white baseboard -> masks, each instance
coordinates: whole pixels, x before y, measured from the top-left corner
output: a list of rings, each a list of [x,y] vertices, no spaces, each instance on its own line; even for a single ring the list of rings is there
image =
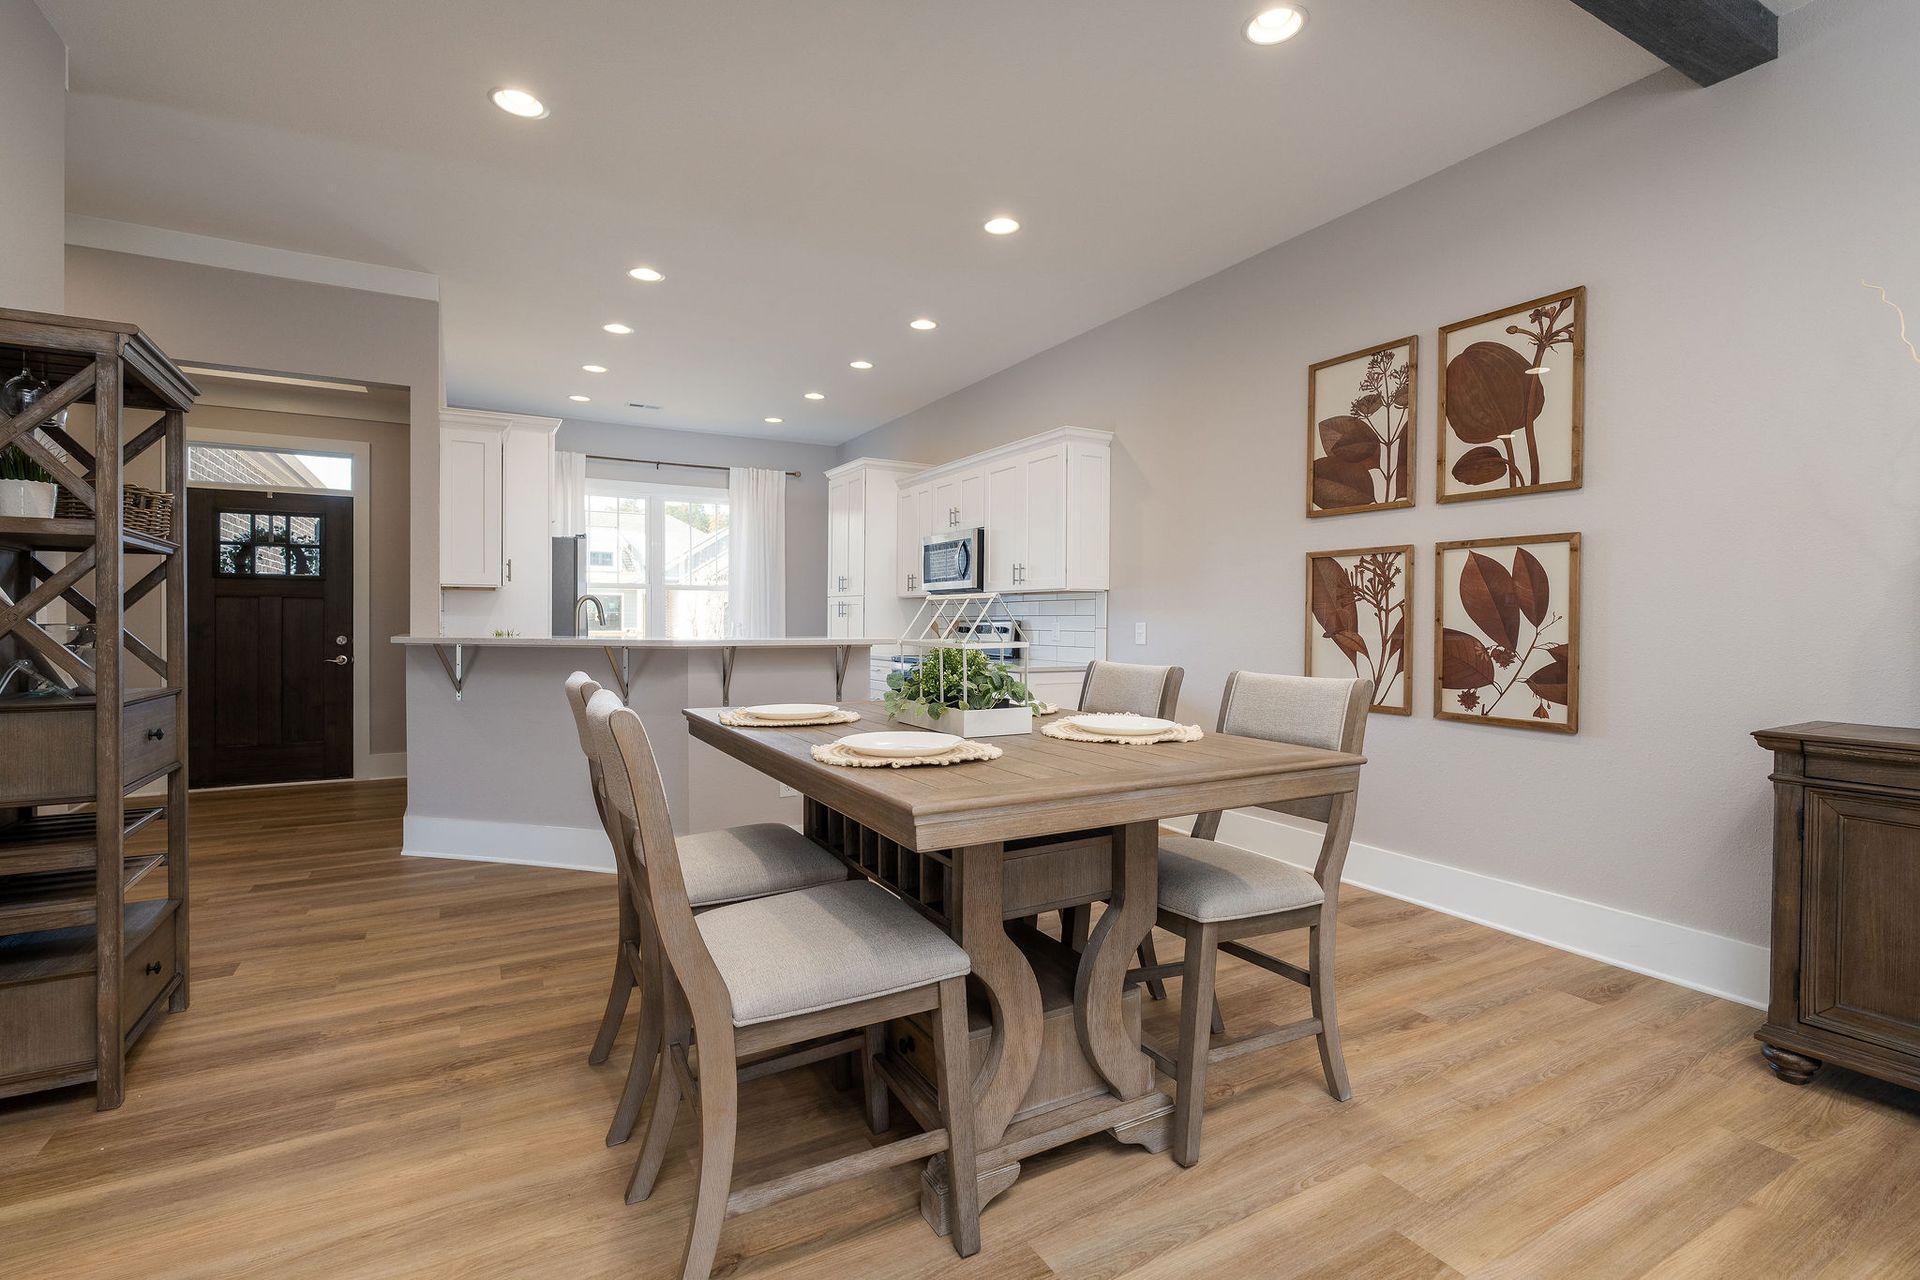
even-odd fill
[[[1769,950],[1765,947],[1562,894],[1355,842],[1351,845],[1342,881],[1563,950],[1757,1008],[1766,1006]],[[1311,869],[1319,853],[1320,829],[1235,810],[1224,815],[1220,832],[1222,842]]]
[[[371,753],[366,758],[364,771],[358,776],[363,779],[376,779],[403,778],[407,776],[407,754],[404,750],[399,752]]]
[[[403,854],[408,856],[503,863],[613,873],[613,854],[602,829],[507,823],[407,815],[403,823]]]

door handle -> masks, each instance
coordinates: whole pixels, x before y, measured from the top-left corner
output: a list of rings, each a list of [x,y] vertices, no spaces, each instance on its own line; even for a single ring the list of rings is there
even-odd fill
[[[344,666],[350,664],[350,658],[345,655],[337,655],[324,660],[332,665]]]

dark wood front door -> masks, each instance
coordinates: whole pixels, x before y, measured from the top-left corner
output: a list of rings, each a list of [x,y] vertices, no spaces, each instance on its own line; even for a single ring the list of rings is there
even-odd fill
[[[196,489],[189,507],[190,703],[190,783],[195,787],[268,783],[351,776],[353,731],[352,614],[352,505],[349,497],[265,494],[234,490]]]

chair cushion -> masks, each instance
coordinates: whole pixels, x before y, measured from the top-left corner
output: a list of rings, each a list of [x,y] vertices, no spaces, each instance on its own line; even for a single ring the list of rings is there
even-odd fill
[[[697,908],[729,903],[847,879],[847,870],[837,859],[792,828],[774,822],[726,828],[680,837],[676,841],[689,900]]]
[[[1323,890],[1310,872],[1272,858],[1213,841],[1183,836],[1162,835],[1159,846],[1159,905],[1164,910],[1203,923],[1243,919],[1319,904],[1324,900]]]
[[[845,881],[724,906],[696,915],[696,922],[731,996],[734,1025],[742,1026],[835,1007],[922,986],[970,972],[969,955],[944,932],[871,881]]]

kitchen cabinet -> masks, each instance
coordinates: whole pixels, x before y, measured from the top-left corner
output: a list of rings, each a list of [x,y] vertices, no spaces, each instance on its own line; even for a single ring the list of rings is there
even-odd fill
[[[498,630],[532,637],[552,634],[552,572],[551,511],[556,419],[450,409],[442,413],[440,491],[442,630],[445,634],[486,635]]]
[[[935,531],[933,521],[933,486],[924,482],[899,487],[895,586],[900,594],[909,597],[923,597],[927,594],[920,578],[922,545],[925,537]]]
[[[1064,428],[944,465],[912,480],[901,506],[903,520],[921,510],[917,495],[925,491],[935,533],[950,527],[983,527],[986,531],[986,589],[1007,593],[1107,590],[1109,579],[1111,433]]]
[[[963,529],[983,527],[986,522],[986,468],[977,466],[963,467],[959,471],[942,474],[931,486],[932,527],[927,531],[935,532],[945,529]]]
[[[1067,589],[1067,446],[1062,443],[1002,458],[991,465],[986,472],[987,528],[987,588],[1005,592]]]
[[[917,536],[901,531],[902,512],[912,509],[911,495],[902,491],[902,481],[925,467],[921,464],[863,457],[828,471],[828,559],[827,586],[829,634],[836,637],[898,636],[910,617],[903,586],[908,572],[917,573]],[[900,568],[907,537],[913,536],[915,551],[907,569]]]

